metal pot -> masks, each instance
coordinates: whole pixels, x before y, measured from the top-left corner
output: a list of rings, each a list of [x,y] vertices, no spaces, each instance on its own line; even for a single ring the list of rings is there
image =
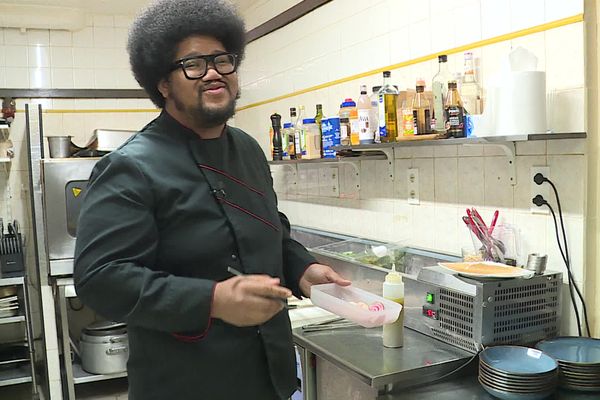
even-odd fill
[[[129,352],[127,330],[125,324],[109,322],[91,324],[82,331],[80,342],[80,349],[82,364],[82,368],[89,373],[98,374],[112,374],[126,372]]]
[[[52,158],[67,158],[72,155],[74,146],[71,141],[71,136],[48,136],[47,138],[48,140],[50,156]]]

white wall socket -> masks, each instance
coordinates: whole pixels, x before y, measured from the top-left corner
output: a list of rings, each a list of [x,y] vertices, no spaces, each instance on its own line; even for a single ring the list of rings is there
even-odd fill
[[[418,168],[408,168],[407,171],[407,184],[408,200],[408,204],[416,205],[420,205],[419,194],[419,172]]]
[[[546,178],[550,178],[550,167],[546,166],[532,166],[530,169],[530,175],[529,179],[530,185],[530,199],[532,199],[538,194],[542,196],[546,201],[550,202],[551,187],[549,183],[545,182],[539,185],[534,182],[534,176],[538,173],[542,173]],[[539,207],[531,202],[530,205],[530,211],[535,214],[549,214],[549,209],[547,206],[543,206]]]

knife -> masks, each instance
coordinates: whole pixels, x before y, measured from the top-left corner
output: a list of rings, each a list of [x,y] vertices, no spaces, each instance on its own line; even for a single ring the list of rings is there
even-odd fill
[[[284,308],[289,309],[289,307],[286,300],[283,299],[278,297],[268,296],[264,296],[267,298],[273,300],[279,301],[283,304]],[[228,265],[227,270],[227,271],[233,275],[238,276],[246,276],[243,273],[229,266]]]

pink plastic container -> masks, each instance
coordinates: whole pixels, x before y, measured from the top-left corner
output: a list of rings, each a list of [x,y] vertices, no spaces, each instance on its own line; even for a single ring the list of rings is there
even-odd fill
[[[350,286],[343,287],[333,283],[328,284],[314,285],[311,288],[311,300],[313,304],[339,316],[347,319],[367,328],[375,327],[394,322],[398,319],[402,306],[399,304],[361,289]],[[372,309],[371,310],[360,307],[361,302]],[[383,305],[383,309],[379,311],[375,311],[379,305]]]

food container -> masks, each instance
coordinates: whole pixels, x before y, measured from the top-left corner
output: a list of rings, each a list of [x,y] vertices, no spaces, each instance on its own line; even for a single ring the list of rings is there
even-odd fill
[[[311,300],[313,304],[339,316],[347,319],[367,328],[375,327],[394,322],[398,319],[402,306],[399,304],[361,289],[350,286],[344,287],[330,282],[330,284],[313,285],[311,288]],[[360,307],[364,304],[371,309]]]
[[[67,158],[71,156],[73,152],[73,147],[71,140],[71,136],[47,136],[48,141],[50,156],[52,158]]]
[[[106,322],[99,322],[86,327],[82,332],[80,342],[80,349],[82,364],[82,368],[89,373],[98,374],[112,374],[126,372],[129,352],[127,329],[124,323]]]
[[[363,264],[387,269],[391,269],[393,262],[396,266],[396,270],[404,272],[403,263],[404,262],[405,248],[401,244],[377,242],[366,240],[357,239],[332,243],[314,248],[319,252],[335,256],[335,257],[349,260]]]

